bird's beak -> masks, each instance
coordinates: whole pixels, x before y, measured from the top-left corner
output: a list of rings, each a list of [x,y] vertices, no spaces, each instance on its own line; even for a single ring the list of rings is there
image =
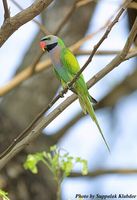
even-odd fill
[[[41,49],[44,51],[46,51],[46,45],[45,41],[41,41],[40,44]]]

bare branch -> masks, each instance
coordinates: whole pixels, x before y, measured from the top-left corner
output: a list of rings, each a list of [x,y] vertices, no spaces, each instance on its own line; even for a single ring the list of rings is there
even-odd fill
[[[113,88],[108,94],[101,99],[97,105],[97,109],[104,107],[102,108],[107,107],[111,108],[115,106],[119,101],[121,99],[125,96],[127,96],[131,94],[133,92],[137,90],[137,69],[135,70],[134,70],[132,74],[129,74],[129,75],[125,77],[125,79],[114,87]]]
[[[76,8],[76,5],[77,1],[75,1],[71,9],[70,10],[63,19],[55,31],[55,35],[57,35],[60,31],[61,29],[66,23],[74,12]]]
[[[107,55],[109,55],[107,56],[112,55],[118,54],[122,51],[120,50],[98,50],[95,54],[96,55],[100,55],[98,56],[104,55],[102,56]],[[90,55],[91,54],[91,50],[80,50],[82,49],[78,50],[75,52],[75,55],[80,56]],[[137,48],[134,48],[130,50],[129,53],[133,55],[133,53],[137,52]]]
[[[77,9],[78,8],[82,6],[84,6],[92,2],[98,2],[95,0],[82,0],[84,1],[79,0],[77,3],[76,7],[77,5]]]
[[[43,34],[47,35],[51,33],[46,29],[44,25],[41,24],[38,20],[34,19],[32,19],[33,22],[38,25],[41,31],[42,33],[43,31]],[[11,0],[11,2],[13,2],[20,10],[24,10],[23,9],[20,5],[19,3],[14,0]]]
[[[96,178],[96,177],[104,175],[114,175],[112,174],[127,175],[135,174],[137,173],[137,169],[98,169],[100,170],[96,170],[92,172],[90,172],[86,175],[84,176],[80,173],[76,172],[72,172],[70,176],[72,179],[72,177],[75,178],[84,177],[82,178],[89,177]]]
[[[59,34],[59,33],[64,26],[73,14],[78,7],[79,9],[79,7],[87,5],[87,4],[92,2],[94,0],[89,0],[83,1],[79,0],[75,0],[75,1],[72,7],[63,19],[59,25],[54,33],[55,35]]]
[[[40,14],[40,12],[46,8],[53,0],[37,0],[30,6],[24,10],[17,14],[13,17],[9,18],[9,20],[6,20],[2,27],[1,26],[0,33],[0,47],[4,44],[7,39],[19,28],[24,24],[31,20],[36,16]]]
[[[45,52],[40,52],[35,61],[32,65],[31,70],[32,68],[32,72],[30,73],[34,74],[36,70],[37,65],[39,62],[44,53]]]
[[[3,0],[4,12],[5,12],[4,15],[4,21],[5,23],[6,19],[10,18],[10,12],[8,7],[7,0]]]
[[[132,2],[129,6],[128,8],[137,9],[137,2]]]

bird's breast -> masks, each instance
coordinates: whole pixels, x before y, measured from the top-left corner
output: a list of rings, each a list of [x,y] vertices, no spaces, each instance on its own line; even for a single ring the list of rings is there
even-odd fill
[[[49,53],[50,57],[51,60],[53,65],[55,68],[56,69],[61,69],[62,67],[61,61],[60,58],[60,52],[61,54],[60,49],[61,48],[57,47],[55,48]]]

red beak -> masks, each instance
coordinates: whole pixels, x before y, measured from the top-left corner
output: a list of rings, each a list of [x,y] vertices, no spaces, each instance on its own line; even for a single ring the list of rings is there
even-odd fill
[[[41,41],[40,44],[41,49],[44,51],[46,50],[46,45],[45,41]]]

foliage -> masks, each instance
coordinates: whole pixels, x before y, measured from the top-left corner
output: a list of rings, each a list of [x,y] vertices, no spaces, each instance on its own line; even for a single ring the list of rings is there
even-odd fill
[[[3,200],[10,200],[7,195],[8,195],[8,193],[0,189],[0,196],[2,199]]]
[[[49,152],[44,151],[33,154],[29,154],[24,164],[24,168],[29,170],[33,173],[35,174],[39,172],[38,171],[37,165],[40,161],[48,167],[48,168],[52,173],[55,180],[57,184],[57,199],[60,199],[60,189],[61,183],[64,179],[65,177],[69,176],[71,172],[76,164],[81,164],[82,168],[81,171],[82,175],[86,175],[88,172],[87,161],[79,157],[73,158],[75,157],[70,156],[69,153],[62,149],[59,149],[55,146],[51,146]]]
[[[47,151],[40,152],[33,154],[29,154],[24,164],[24,168],[27,169],[28,169],[33,173],[35,174],[39,172],[38,171],[37,165],[40,161],[44,163],[53,174],[55,179],[58,178],[58,175],[62,176],[63,178],[69,176],[74,167],[76,163],[80,163],[82,165],[82,169],[81,171],[82,175],[86,175],[88,172],[87,161],[78,157],[75,158],[69,155],[69,153],[64,150],[60,149],[59,150],[56,146],[52,146],[51,148],[50,146],[50,152],[45,152]]]

